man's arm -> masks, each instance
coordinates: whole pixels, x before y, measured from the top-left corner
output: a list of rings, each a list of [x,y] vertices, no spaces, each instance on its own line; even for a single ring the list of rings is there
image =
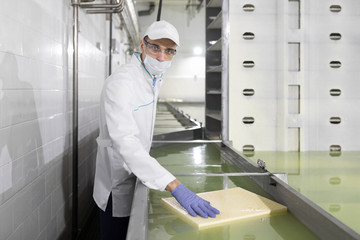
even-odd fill
[[[167,191],[172,192],[177,186],[181,185],[181,182],[178,180],[176,179],[174,180],[167,185],[165,189]]]

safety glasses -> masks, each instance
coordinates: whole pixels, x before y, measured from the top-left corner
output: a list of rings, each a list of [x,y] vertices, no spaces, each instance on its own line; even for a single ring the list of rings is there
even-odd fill
[[[174,49],[170,49],[170,48],[163,50],[158,45],[147,42],[146,38],[143,39],[145,45],[149,51],[153,54],[157,54],[163,51],[164,51],[166,57],[170,59],[176,54],[176,50]]]

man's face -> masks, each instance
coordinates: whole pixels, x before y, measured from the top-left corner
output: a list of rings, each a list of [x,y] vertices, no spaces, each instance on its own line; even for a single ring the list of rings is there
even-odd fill
[[[141,50],[143,54],[142,55],[142,61],[144,61],[145,55],[146,54],[158,60],[159,61],[171,61],[174,56],[176,53],[176,49],[177,45],[171,40],[166,38],[154,40],[152,40],[147,37],[145,39],[141,40],[140,45]]]

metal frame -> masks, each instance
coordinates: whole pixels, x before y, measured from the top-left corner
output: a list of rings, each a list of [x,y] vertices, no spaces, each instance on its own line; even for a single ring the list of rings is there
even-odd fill
[[[237,174],[245,174],[255,181],[258,185],[273,197],[277,201],[287,206],[288,210],[303,224],[321,239],[336,240],[341,239],[356,240],[360,239],[360,235],[328,213],[323,209],[299,193],[277,177],[260,167],[256,165],[241,154],[231,147],[223,143],[221,150],[221,156],[224,160],[234,164],[245,171]],[[148,212],[148,192],[145,186],[138,182],[135,191],[134,198],[128,231],[128,240],[136,239],[139,240],[147,240]]]
[[[203,139],[203,133],[202,124],[193,119],[188,115],[181,111],[170,103],[166,102],[166,106],[169,111],[184,127],[176,128],[173,132],[155,135],[153,137],[153,147],[161,146],[169,143],[169,141],[173,142],[173,140],[190,141],[196,139]]]
[[[222,9],[222,28],[221,32],[222,38],[222,50],[221,54],[222,62],[222,73],[221,80],[222,92],[221,96],[222,100],[221,99],[222,109],[221,113],[222,115],[222,139],[225,143],[229,141],[229,36],[230,32],[229,27],[229,0],[223,0]]]
[[[127,235],[127,240],[143,240],[147,239],[148,225],[148,197],[149,191],[147,187],[141,183],[138,179],[135,187],[134,196],[132,204],[132,209],[131,209],[129,225]]]
[[[268,175],[270,176],[258,177],[249,177],[252,179],[263,189],[268,193],[277,201],[282,204],[287,206],[288,210],[303,224],[311,230],[315,234],[322,239],[333,240],[344,239],[353,240],[360,239],[360,235],[350,228],[331,215],[322,208],[317,205],[291,187],[274,175]],[[266,171],[257,167],[244,156],[231,147],[223,143],[224,148],[220,155],[237,166],[241,168],[246,172]]]
[[[73,129],[72,144],[73,142],[72,151],[72,209],[72,239],[76,239],[78,234],[78,32],[79,22],[78,20],[79,16],[78,12],[79,8],[79,0],[72,0],[73,10],[73,22],[74,20],[73,29],[73,112],[72,121]]]
[[[122,0],[118,3],[112,4],[91,4],[85,3],[87,4],[80,3],[79,7],[87,9],[88,8],[93,9],[91,10],[86,10],[86,13],[91,14],[99,14],[116,13],[120,13],[124,9],[125,1],[126,0]]]

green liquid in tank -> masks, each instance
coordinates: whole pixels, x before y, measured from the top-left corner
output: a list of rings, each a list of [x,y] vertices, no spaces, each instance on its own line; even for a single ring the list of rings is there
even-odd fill
[[[321,151],[297,152],[256,152],[248,157],[255,162],[259,159],[266,161],[267,169],[271,172],[283,172],[287,173],[288,184],[296,190],[311,200],[355,231],[360,234],[360,188],[359,184],[360,180],[360,152],[356,151],[330,152]]]
[[[198,231],[162,206],[160,199],[164,197],[171,197],[170,193],[151,190],[149,196],[148,240],[176,239],[189,240],[193,239],[216,240],[230,240],[235,239],[254,240],[258,240],[262,239],[266,240],[277,239],[306,240],[318,239],[313,233],[302,224],[289,212],[284,214],[246,220],[242,220],[229,224],[208,229]],[[161,164],[174,174],[185,173],[211,173],[240,172],[238,168],[222,160],[220,156],[220,147],[215,144],[172,144],[170,145],[153,149],[151,153]],[[253,181],[246,177],[211,177],[198,176],[194,177],[179,177],[178,179],[194,192],[204,192],[218,190],[226,188],[240,187],[271,199],[271,197],[265,192]]]

